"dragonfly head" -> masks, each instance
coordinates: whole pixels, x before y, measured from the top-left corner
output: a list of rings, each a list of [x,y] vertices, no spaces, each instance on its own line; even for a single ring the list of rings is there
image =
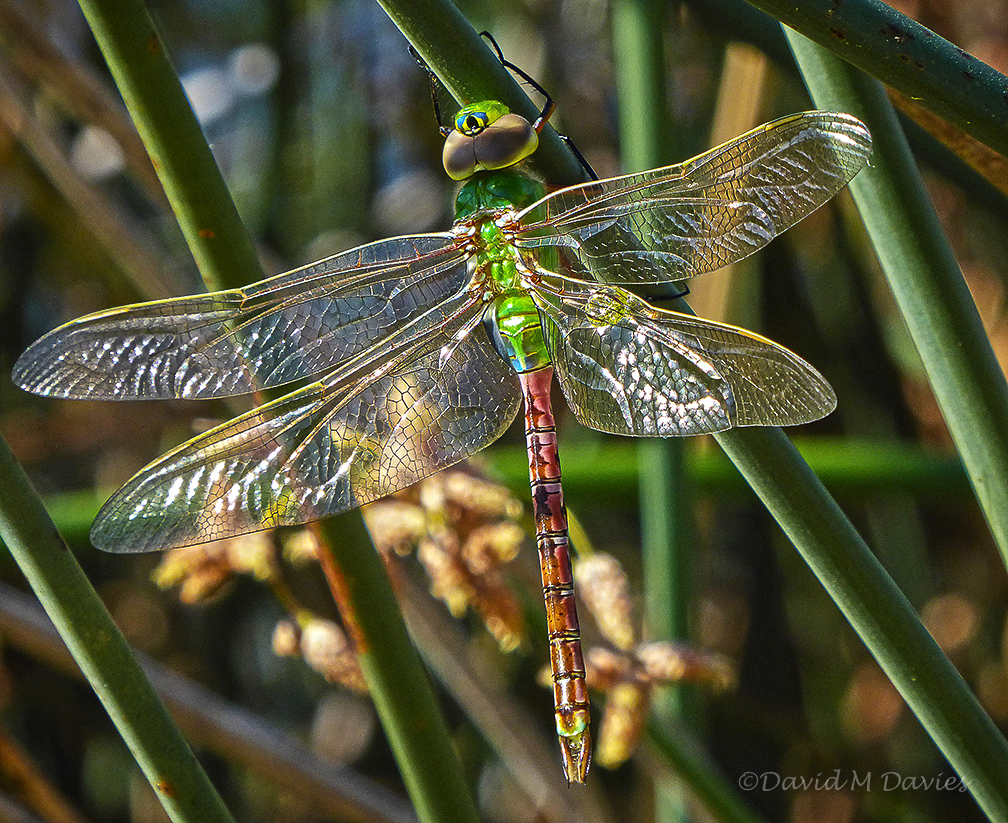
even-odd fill
[[[514,165],[534,152],[538,144],[538,136],[529,121],[520,115],[510,112],[507,107],[497,101],[482,101],[462,108],[456,115],[453,128],[446,138],[443,153],[444,169],[453,180],[464,180],[478,171],[490,171],[504,168]]]

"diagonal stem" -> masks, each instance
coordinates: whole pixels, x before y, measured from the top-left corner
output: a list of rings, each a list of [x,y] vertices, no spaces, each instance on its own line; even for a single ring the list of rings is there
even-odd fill
[[[874,143],[871,164],[852,181],[850,188],[885,274],[923,362],[936,397],[1003,558],[1008,566],[1008,384],[991,346],[975,304],[935,212],[891,106],[881,85],[794,31],[785,30],[815,101],[821,107],[847,111],[863,119],[872,132]]]
[[[81,0],[85,13],[158,172],[172,206],[209,288],[238,287],[263,277],[257,256],[149,15],[139,0]],[[344,587],[333,587],[349,624],[356,626],[362,668],[422,821],[466,821],[476,819],[475,809],[418,655],[409,640],[385,571],[366,534],[359,513],[351,513],[322,526],[324,562],[332,582],[344,581]]]
[[[1008,100],[1005,96],[1008,78],[991,67],[880,0],[803,0],[747,0],[753,5],[827,49],[845,61],[898,90],[907,97],[920,103],[1004,156],[1008,156]]]
[[[0,535],[124,739],[172,820],[178,823],[229,823],[230,815],[144,673],[128,645],[70,551],[57,532],[36,493],[4,441],[0,437]]]
[[[953,666],[918,619],[916,613],[781,430],[774,428],[755,428],[716,435],[719,443],[748,481],[846,617],[991,820],[1008,820],[1008,745]]]

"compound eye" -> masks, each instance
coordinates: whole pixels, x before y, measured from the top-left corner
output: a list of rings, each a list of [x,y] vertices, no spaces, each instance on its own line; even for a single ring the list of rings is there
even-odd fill
[[[478,171],[501,169],[517,163],[533,152],[537,146],[538,136],[532,126],[521,116],[510,112],[503,104],[496,101],[488,100],[466,106],[458,112],[454,120],[455,126],[446,137],[443,153],[443,163],[446,171],[453,180],[464,180]]]
[[[508,108],[498,101],[490,100],[486,100],[466,105],[457,112],[454,121],[455,130],[469,137],[473,137],[480,133],[503,116],[509,113]]]
[[[468,136],[474,136],[484,130],[489,124],[489,118],[486,112],[478,111],[465,111],[456,118],[456,129],[460,132]]]

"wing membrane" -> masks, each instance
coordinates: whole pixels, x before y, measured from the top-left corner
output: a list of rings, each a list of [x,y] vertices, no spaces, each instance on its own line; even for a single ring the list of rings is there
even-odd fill
[[[401,489],[484,448],[503,432],[516,415],[520,396],[512,370],[496,352],[480,322],[483,305],[468,297],[447,308],[439,330],[382,365],[369,364],[302,388],[191,440],[143,469],[108,501],[96,518],[90,538],[97,548],[119,552],[146,551],[212,540],[275,526],[299,524],[344,511]]]
[[[862,123],[847,114],[810,112],[776,120],[680,165],[583,184],[553,192],[518,215],[522,228],[516,244],[527,247],[558,246],[571,275],[582,279],[619,284],[650,284],[683,278],[710,271],[746,257],[830,199],[864,166],[870,153],[870,135]]]
[[[116,399],[165,398],[205,398],[235,395],[311,377],[356,355],[405,323],[416,322],[467,283],[466,255],[447,233],[396,238],[359,247],[242,289],[127,306],[86,316],[50,332],[30,347],[16,363],[12,379],[23,388],[36,393],[67,398]]]
[[[531,292],[542,316],[545,338],[565,397],[581,423],[592,428],[617,434],[637,436],[676,436],[715,432],[738,426],[799,424],[818,419],[832,411],[837,402],[830,386],[814,368],[790,351],[762,337],[734,327],[655,308],[619,287],[582,288],[575,281],[547,278]]]

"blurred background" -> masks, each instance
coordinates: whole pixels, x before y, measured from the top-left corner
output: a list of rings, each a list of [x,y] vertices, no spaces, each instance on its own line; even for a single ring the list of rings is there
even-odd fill
[[[557,396],[555,404],[574,543],[594,561],[576,572],[593,592],[581,615],[594,669],[593,708],[605,729],[590,790],[563,792],[549,691],[539,683],[548,655],[529,510],[523,436],[519,426],[460,470],[374,506],[365,513],[428,662],[444,654],[477,677],[463,685],[431,661],[449,724],[485,820],[654,820],[656,785],[678,793],[674,772],[647,735],[633,747],[648,701],[675,688],[685,738],[700,743],[714,769],[762,819],[800,822],[981,820],[974,802],[957,784],[882,786],[886,774],[941,781],[954,774],[788,541],[707,437],[684,443],[685,603],[690,647],[642,646],[652,635],[643,621],[637,443],[584,430]],[[238,820],[399,819],[405,792],[313,560],[311,532],[294,531],[159,556],[101,556],[87,541],[89,522],[108,493],[157,455],[234,413],[225,403],[98,403],[53,401],[26,395],[6,378],[19,352],[49,329],[81,314],[130,302],[202,290],[200,279],[78,6],[70,0],[0,0],[0,430],[49,504],[58,525],[132,644],[161,664],[304,744],[306,750],[385,794],[386,810],[354,816],[237,758],[204,730],[222,715],[207,701],[196,747]],[[839,409],[825,421],[790,432],[996,722],[1008,723],[1008,582],[909,339],[846,192],[752,259],[689,284],[696,312],[753,329],[800,353],[827,377],[838,393]],[[370,240],[449,227],[453,186],[443,172],[428,82],[398,31],[373,1],[155,0],[150,8],[268,273],[278,273]],[[163,815],[90,690],[7,613],[0,651],[0,818],[20,804],[44,820],[158,820]],[[780,44],[736,23],[733,3],[668,3],[661,34],[666,61],[661,162],[677,162],[775,117],[811,106]],[[559,105],[552,124],[571,137],[601,177],[623,169],[610,8],[603,0],[475,0],[457,3],[476,29],[491,31],[507,58],[542,83]],[[916,129],[911,135],[935,204],[1002,363],[1008,351],[1004,311],[1006,212],[1003,196]],[[1002,0],[896,3],[901,10],[1003,72],[1008,70],[1008,4]],[[543,752],[532,775],[489,742],[494,721],[529,734],[524,754]],[[0,607],[12,612],[24,580],[4,555]],[[710,819],[686,789],[677,800],[692,820]],[[25,785],[53,799],[51,807],[26,800]]]

